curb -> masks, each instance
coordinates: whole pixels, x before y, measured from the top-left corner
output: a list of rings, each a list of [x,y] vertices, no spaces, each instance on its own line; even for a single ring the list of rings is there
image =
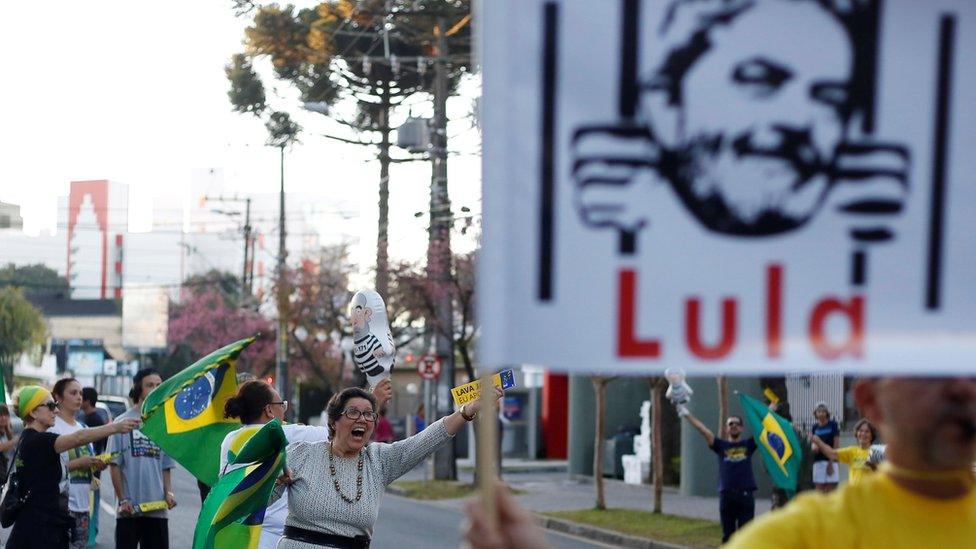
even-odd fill
[[[502,467],[501,475],[510,474],[545,473],[565,473],[567,470],[565,466],[544,466],[540,467],[532,466],[518,466]],[[459,466],[458,471],[472,472],[476,469],[471,466]]]
[[[543,528],[554,531],[588,539],[602,543],[622,547],[640,549],[686,549],[685,546],[625,534],[593,526],[533,513],[539,525]],[[407,491],[391,484],[386,487],[386,493],[409,498]]]
[[[648,549],[685,549],[685,546],[678,545],[640,537],[627,535],[613,531],[543,515],[535,514],[540,526],[546,529],[589,539],[606,544],[629,548]]]

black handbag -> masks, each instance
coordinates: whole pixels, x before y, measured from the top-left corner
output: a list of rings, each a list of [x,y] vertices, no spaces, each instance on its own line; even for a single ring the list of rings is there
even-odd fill
[[[12,461],[14,468],[10,473],[7,480],[5,493],[0,504],[0,525],[4,528],[8,528],[16,521],[19,514],[26,503],[30,495],[29,489],[26,494],[22,494],[22,488],[19,477],[19,471],[16,467],[16,461],[19,454],[20,446],[19,443]]]

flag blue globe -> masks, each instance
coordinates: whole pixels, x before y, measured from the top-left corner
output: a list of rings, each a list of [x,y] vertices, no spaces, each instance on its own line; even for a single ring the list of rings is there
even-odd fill
[[[785,453],[785,444],[781,437],[775,433],[767,432],[765,435],[769,445],[776,453],[778,457],[782,458]]]
[[[209,372],[205,375],[200,377],[189,386],[183,389],[176,397],[174,403],[174,408],[177,414],[181,419],[188,420],[200,415],[208,407],[213,395],[215,387],[214,378]]]

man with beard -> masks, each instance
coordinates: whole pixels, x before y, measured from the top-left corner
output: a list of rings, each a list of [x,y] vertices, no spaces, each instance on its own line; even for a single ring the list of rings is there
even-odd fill
[[[976,378],[884,378],[858,381],[854,389],[855,399],[864,416],[878,427],[887,444],[886,461],[880,468],[880,473],[867,477],[859,483],[847,485],[829,495],[803,494],[783,509],[760,518],[732,537],[729,548],[821,548],[827,539],[831,547],[976,547],[976,479],[972,469],[976,454]]]
[[[702,435],[709,447],[718,457],[719,480],[718,485],[721,521],[723,533],[722,542],[727,542],[732,534],[752,520],[755,512],[754,491],[757,489],[752,470],[752,457],[757,449],[757,443],[753,437],[743,438],[743,421],[740,416],[730,415],[726,422],[726,438],[717,437],[683,405],[678,405],[678,417],[685,417],[694,428]]]
[[[802,227],[818,213],[832,188],[844,179],[885,179],[864,189],[896,202],[904,195],[908,154],[901,146],[854,143],[852,126],[866,115],[863,90],[871,75],[857,74],[860,45],[850,38],[864,21],[818,0],[674,0],[670,5],[650,53],[659,57],[651,74],[639,81],[640,91],[635,117],[608,124],[582,127],[574,135],[576,158],[573,173],[578,185],[577,203],[583,222],[596,227],[613,227],[632,234],[648,223],[649,217],[635,181],[647,176],[668,182],[687,211],[707,230],[720,234],[753,237],[781,234]]]

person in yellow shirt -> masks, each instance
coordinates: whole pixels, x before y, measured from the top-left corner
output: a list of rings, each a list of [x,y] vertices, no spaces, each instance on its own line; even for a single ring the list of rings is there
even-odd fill
[[[863,475],[873,470],[867,465],[870,454],[870,447],[877,438],[875,427],[865,418],[863,418],[855,424],[854,429],[857,445],[836,449],[829,445],[816,435],[811,435],[811,440],[829,460],[846,464],[849,468],[849,483],[854,484],[860,481]]]
[[[976,481],[972,469],[976,454],[976,378],[879,378],[861,380],[855,385],[854,396],[864,416],[879,428],[881,437],[887,441],[886,460],[877,474],[863,476],[859,482],[848,484],[830,494],[804,494],[781,510],[760,517],[735,534],[726,546],[733,549],[796,548],[820,548],[828,539],[831,549],[883,547],[887,549],[928,547],[947,548],[976,547]]]

